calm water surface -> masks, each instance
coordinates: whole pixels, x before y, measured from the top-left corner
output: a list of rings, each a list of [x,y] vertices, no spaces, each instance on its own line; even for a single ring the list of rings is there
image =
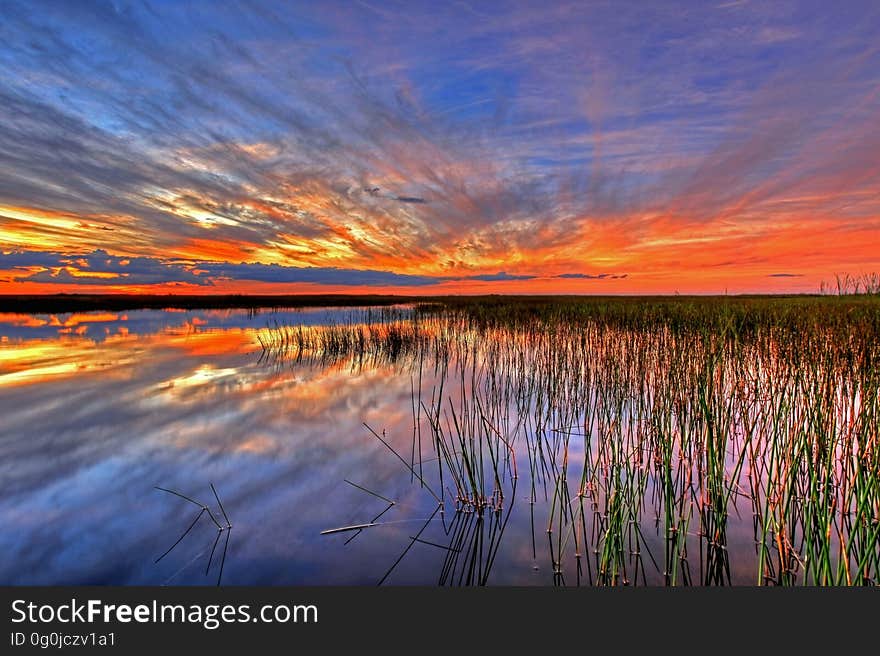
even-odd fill
[[[411,433],[411,374],[389,366],[353,369],[351,364],[282,366],[261,362],[257,332],[278,323],[312,325],[352,319],[352,309],[253,313],[242,311],[144,311],[55,315],[0,315],[0,454],[0,520],[6,528],[0,535],[0,582],[8,584],[203,584],[217,581],[218,565],[204,573],[217,530],[206,514],[180,544],[158,563],[154,562],[192,522],[200,509],[153,486],[172,488],[218,509],[209,486],[213,482],[233,524],[224,568],[223,584],[377,583],[434,508],[398,460],[364,429],[363,421],[400,439],[400,448],[409,448]],[[397,567],[390,582],[435,582],[443,557],[442,550],[425,545]],[[368,521],[388,504],[345,483],[345,478],[395,499],[403,509],[385,517],[394,524],[364,532],[346,546],[350,534],[321,536],[321,530]],[[507,573],[508,580],[536,580],[530,562],[521,562]],[[214,558],[222,554],[224,537]]]
[[[534,499],[522,475],[517,489],[506,479],[506,511],[496,522],[476,523],[471,516],[435,513],[437,504],[402,462],[363,426],[366,422],[413,462],[413,393],[420,376],[408,362],[279,362],[265,359],[258,336],[277,323],[310,326],[363,320],[366,310],[310,309],[294,311],[144,311],[50,315],[0,315],[0,523],[0,584],[215,584],[221,571],[223,584],[375,584],[380,581],[397,584],[463,583],[482,577],[495,584],[577,583],[578,573],[573,549],[564,567],[554,566],[545,528],[553,490],[539,484]],[[157,490],[156,486],[173,489],[207,505],[223,519],[210,487],[213,482],[234,529],[220,534],[209,516],[182,498]],[[754,552],[750,516],[732,520],[727,539],[731,551]],[[753,557],[732,564],[733,581],[753,582]],[[431,447],[423,444],[423,475],[439,490]],[[385,510],[374,528],[321,536],[326,529],[368,523]],[[660,583],[662,563],[638,575],[637,582]],[[645,544],[660,559],[662,541],[645,526]],[[436,389],[436,373],[428,366],[421,373],[422,390]],[[584,454],[570,453],[572,478],[579,476]],[[198,521],[175,548],[157,562],[198,516]],[[347,480],[395,501],[395,506],[352,485]],[[524,445],[518,445],[520,468],[528,468]],[[455,395],[455,380],[447,382],[446,394]],[[590,574],[585,565],[579,579],[586,583]]]

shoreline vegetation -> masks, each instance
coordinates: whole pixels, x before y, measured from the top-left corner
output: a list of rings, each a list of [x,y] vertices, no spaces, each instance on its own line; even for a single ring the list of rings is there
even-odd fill
[[[314,307],[351,307],[368,305],[383,306],[413,302],[420,298],[414,296],[326,294],[280,295],[203,295],[78,294],[26,295],[10,294],[0,294],[0,312],[31,313],[54,313],[96,311],[120,311],[150,309],[200,310],[207,309],[272,309]]]
[[[347,508],[322,534],[345,542],[389,524],[415,522],[409,543],[379,582],[385,582],[416,544],[448,554],[437,577],[439,584],[489,584],[509,518],[515,525],[512,548],[536,564],[549,562],[554,585],[877,585],[880,572],[880,295],[862,294],[797,296],[408,296],[0,297],[0,312],[15,298],[14,311],[62,311],[60,300],[78,303],[77,310],[123,310],[143,307],[250,308],[377,306],[376,310],[320,325],[272,322],[255,334],[259,361],[270,367],[329,366],[357,371],[390,369],[409,380],[409,399],[400,397],[402,413],[412,415],[411,429],[364,422],[365,431],[401,462],[400,474],[424,490],[416,509],[396,502],[368,468],[355,468],[340,481],[388,503],[384,510],[352,519]]]
[[[40,295],[0,294],[0,313],[17,313],[32,314],[101,311],[159,310],[164,309],[189,310],[232,309],[269,310],[290,308],[327,307],[389,306],[401,304],[441,304],[454,307],[481,305],[492,307],[511,304],[538,307],[554,304],[570,307],[575,305],[592,306],[616,303],[631,307],[655,303],[704,305],[708,303],[719,303],[746,306],[772,302],[811,303],[837,305],[842,303],[869,304],[880,303],[880,296],[873,294],[826,294],[802,294],[686,295],[517,295],[499,294],[477,295],[401,295],[367,294],[216,295],[63,294]]]
[[[419,304],[411,314],[383,308],[380,320],[315,327],[291,325],[266,329],[259,337],[264,360],[274,363],[350,364],[354,370],[391,364],[412,375],[412,447],[396,452],[384,431],[367,427],[456,521],[475,516],[475,543],[464,548],[451,529],[448,553],[467,552],[466,566],[450,565],[458,583],[488,583],[499,539],[516,498],[516,480],[528,493],[533,559],[541,542],[548,546],[555,584],[874,585],[880,578],[880,297],[858,296],[768,298],[483,298]],[[374,530],[378,520],[324,532]]]

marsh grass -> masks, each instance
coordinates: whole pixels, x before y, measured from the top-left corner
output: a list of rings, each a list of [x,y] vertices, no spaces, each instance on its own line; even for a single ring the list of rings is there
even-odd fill
[[[218,572],[216,585],[220,586],[222,579],[231,533],[232,525],[213,482],[210,487],[220,513],[213,511],[209,505],[177,490],[165,487],[155,486],[156,490],[172,495],[189,503],[199,508],[199,512],[186,529],[171,546],[156,559],[154,563],[158,563],[178,547],[196,526],[203,516],[207,516],[217,530],[207,561],[205,572],[206,577],[209,573],[221,538],[225,535],[224,544],[218,566]],[[199,559],[204,553],[203,549],[193,560]],[[219,517],[223,518],[223,523],[220,522]]]
[[[421,306],[406,316],[382,309],[381,320],[313,328],[277,326],[261,336],[265,357],[274,361],[351,362],[353,368],[393,363],[411,372],[413,439],[408,458],[391,448],[389,437],[370,429],[400,459],[412,481],[434,497],[453,527],[440,582],[486,583],[516,496],[517,455],[526,479],[533,556],[546,543],[554,583],[712,585],[748,582],[759,584],[874,585],[880,572],[880,299],[873,297],[730,298],[668,299],[461,299]],[[751,547],[731,543],[730,524],[751,526]],[[439,548],[417,534],[407,547]]]

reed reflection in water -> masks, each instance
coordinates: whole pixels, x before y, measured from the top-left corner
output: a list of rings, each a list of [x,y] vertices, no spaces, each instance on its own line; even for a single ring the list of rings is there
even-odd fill
[[[355,583],[524,584],[873,584],[880,566],[878,431],[878,304],[865,299],[608,301],[610,300],[456,302],[412,308],[255,313],[224,311],[129,313],[112,318],[0,316],[1,519],[9,529],[0,536],[3,583],[214,583],[204,574],[215,533],[206,537],[199,524],[160,562],[155,562],[193,518],[154,489],[156,485],[199,497],[215,483],[235,524],[223,570],[223,584]]]
[[[503,519],[489,526],[505,532],[521,470],[525,477],[533,562],[548,561],[554,583],[629,584],[873,584],[880,559],[878,513],[878,306],[876,300],[809,299],[717,301],[668,301],[640,307],[624,301],[544,302],[499,301],[495,308],[465,302],[374,326],[352,325],[278,329],[260,338],[266,359],[329,363],[345,358],[363,368],[402,361],[413,377],[410,461],[387,443],[388,436],[367,427],[457,522],[462,514]],[[444,520],[442,533],[410,538],[466,557],[465,572],[456,582],[488,583],[497,547],[495,532],[487,541],[479,528],[464,546]],[[435,475],[425,474],[426,458],[437,463]],[[444,565],[439,582],[450,580]]]

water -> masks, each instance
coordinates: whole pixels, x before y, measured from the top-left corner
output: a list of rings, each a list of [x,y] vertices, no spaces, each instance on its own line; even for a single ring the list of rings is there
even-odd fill
[[[0,514],[1,584],[356,584],[577,584],[597,581],[598,514],[606,514],[608,498],[598,493],[583,502],[584,516],[578,516],[578,486],[585,456],[583,439],[572,437],[566,463],[558,432],[526,422],[516,429],[525,436],[512,444],[520,477],[513,479],[510,460],[501,469],[500,488],[505,497],[500,512],[455,513],[449,472],[442,486],[423,411],[421,455],[413,424],[414,393],[426,402],[442,387],[451,411],[474,397],[472,383],[456,374],[442,376],[429,360],[418,366],[409,358],[315,360],[266,357],[259,338],[275,325],[317,326],[383,321],[381,309],[326,308],[284,311],[142,311],[53,315],[0,315]],[[663,526],[654,497],[656,480],[647,475],[638,543],[625,546],[627,569],[622,581],[640,584],[666,583]],[[725,582],[754,584],[757,570],[751,507],[733,495],[725,540]],[[695,520],[687,530],[687,571],[693,583],[706,579],[706,545]],[[554,491],[564,469],[573,492],[561,521]],[[321,535],[323,530],[375,522],[365,530]],[[443,512],[416,475],[447,501]],[[211,489],[213,483],[233,529],[217,531],[227,523]],[[380,433],[406,463],[373,436],[364,423]],[[519,422],[515,400],[509,401],[510,421]],[[159,486],[193,498],[198,504],[155,488]],[[194,521],[191,531],[162,558]],[[676,582],[688,580],[680,570]]]
[[[399,366],[379,366],[353,371],[350,366],[272,365],[261,362],[257,333],[276,322],[309,325],[352,320],[350,308],[253,313],[242,311],[142,311],[56,315],[0,315],[0,521],[6,529],[0,533],[0,584],[215,584],[226,536],[221,537],[208,575],[205,571],[217,530],[206,514],[168,556],[155,563],[199,514],[199,507],[153,487],[172,488],[218,509],[209,485],[213,482],[233,525],[222,573],[223,584],[376,584],[436,507],[402,464],[365,429],[362,422],[386,431],[402,450],[409,449],[412,430],[410,372]],[[442,549],[419,543],[387,579],[395,583],[436,583],[446,554]],[[384,517],[391,524],[365,531],[346,546],[351,534],[320,536],[321,530],[368,521],[388,504],[343,482],[348,478],[397,501],[398,506]],[[542,582],[529,561],[499,568],[499,581]],[[504,558],[519,560],[515,547]]]

